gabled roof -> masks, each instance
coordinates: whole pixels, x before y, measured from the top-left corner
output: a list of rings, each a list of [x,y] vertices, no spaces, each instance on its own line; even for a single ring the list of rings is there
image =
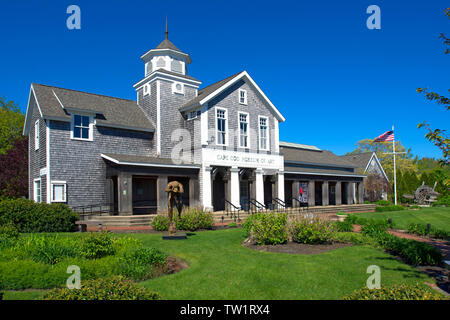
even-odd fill
[[[187,111],[191,109],[195,108],[204,104],[215,97],[221,93],[226,89],[241,79],[245,78],[251,84],[266,102],[275,114],[279,121],[285,121],[285,119],[278,110],[272,103],[259,87],[245,70],[212,84],[198,91],[198,96],[191,100],[180,108],[180,111]]]
[[[340,157],[344,159],[349,162],[350,162],[356,166],[358,171],[362,173],[364,173],[373,155],[373,152],[364,152],[366,153],[344,155]]]
[[[279,144],[280,147],[288,147],[302,149],[319,151],[321,150],[318,147],[310,145],[306,145],[302,144],[288,142],[280,141]]]
[[[32,83],[30,91],[30,99],[35,99],[41,114],[44,119],[64,121],[70,121],[72,113],[88,114],[96,116],[96,125],[101,126],[106,126],[132,130],[152,132],[155,127],[151,120],[147,117],[135,101],[79,91]],[[31,110],[27,110],[27,116],[24,129],[24,135],[28,132],[30,118],[32,113]],[[30,101],[27,106],[30,107]]]
[[[354,154],[344,155],[340,157],[342,158],[349,162],[353,163],[357,168],[357,172],[364,173],[365,173],[368,168],[369,165],[373,158],[374,158],[377,163],[379,166],[383,175],[388,182],[389,180],[375,152],[364,152],[366,153]]]

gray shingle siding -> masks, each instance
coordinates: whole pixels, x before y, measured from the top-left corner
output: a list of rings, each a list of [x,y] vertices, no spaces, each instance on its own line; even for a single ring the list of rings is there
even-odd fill
[[[40,170],[46,167],[46,125],[45,120],[41,118],[41,117],[35,100],[33,96],[30,101],[30,106],[28,107],[33,109],[32,113],[30,130],[29,137],[29,198],[34,200],[34,179],[41,178],[41,196],[42,202],[46,202],[47,193],[46,188],[46,175],[40,177]],[[35,151],[35,122],[39,119],[39,149]]]
[[[216,108],[223,108],[228,110],[227,113],[229,138],[232,131],[234,135],[233,139],[228,139],[228,149],[239,151],[246,151],[246,148],[239,148],[239,125],[238,112],[245,112],[249,114],[250,140],[250,152],[269,153],[275,153],[275,137],[274,116],[267,105],[260,97],[256,91],[244,81],[242,80],[236,83],[216,97],[208,102],[208,129],[210,133],[214,132],[214,139],[216,134]],[[268,118],[270,151],[259,150],[259,125],[258,120],[259,116],[264,116]],[[243,89],[247,91],[247,105],[239,104],[239,89]],[[208,147],[223,147],[216,145],[214,140]]]
[[[50,142],[51,180],[67,181],[67,200],[70,207],[104,203],[106,202],[106,165],[100,154],[107,153],[143,155],[151,156],[153,154],[154,142],[152,133],[147,133],[94,126],[93,141],[86,141],[72,140],[70,137],[70,123],[58,121],[51,121]]]

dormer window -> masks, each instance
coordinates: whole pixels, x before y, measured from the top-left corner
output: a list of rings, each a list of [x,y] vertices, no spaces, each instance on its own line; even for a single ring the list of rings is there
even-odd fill
[[[183,94],[184,94],[184,86],[183,84],[178,82],[174,82],[172,86],[172,93]]]
[[[239,103],[242,104],[247,105],[247,91],[242,89],[240,89],[239,92]]]
[[[149,85],[148,83],[144,85],[143,90],[143,95],[146,96],[151,94],[151,90],[150,83]]]
[[[71,138],[77,140],[83,140],[92,141],[93,139],[93,117],[89,116],[81,115],[72,115],[71,128]]]

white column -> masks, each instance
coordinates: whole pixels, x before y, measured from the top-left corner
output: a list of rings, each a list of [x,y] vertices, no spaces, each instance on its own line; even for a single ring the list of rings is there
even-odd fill
[[[285,194],[284,185],[285,187],[284,180],[284,172],[283,170],[279,170],[278,173],[278,184],[277,182],[278,191],[277,189],[278,198],[284,202],[285,200]]]
[[[211,176],[211,172],[212,168],[209,166],[203,166],[202,169],[202,174],[203,180],[202,178],[203,198],[203,207],[205,211],[212,211],[213,209],[212,203]]]
[[[240,194],[239,173],[239,168],[237,167],[234,167],[230,168],[230,180],[231,186],[230,191],[231,195],[230,200],[233,205],[239,208],[240,206]]]
[[[259,168],[255,170],[255,174],[256,192],[256,199],[259,203],[264,204],[264,189],[263,170],[260,168]]]

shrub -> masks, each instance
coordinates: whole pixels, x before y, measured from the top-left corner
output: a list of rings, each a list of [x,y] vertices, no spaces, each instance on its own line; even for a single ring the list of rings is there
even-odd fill
[[[29,233],[38,232],[64,232],[73,231],[75,228],[75,221],[79,219],[79,216],[75,213],[65,204],[53,203],[54,204],[36,203],[32,200],[20,199],[14,199],[12,200],[5,200],[0,202],[0,225],[3,225],[11,223],[17,228],[19,232]]]
[[[363,235],[359,233],[347,232],[338,232],[333,235],[331,240],[334,241],[344,243],[350,243],[356,245],[370,245],[374,247],[379,247],[378,243],[372,238],[368,236]]]
[[[433,206],[443,206],[450,207],[450,195],[445,195],[447,196],[441,196],[437,199],[438,200],[431,205]]]
[[[416,234],[421,236],[425,236],[430,235],[435,238],[442,239],[446,239],[449,237],[449,233],[447,231],[429,227],[425,224],[416,223],[412,223],[408,225],[407,229],[409,233]]]
[[[284,243],[288,241],[288,221],[286,213],[276,213],[272,212],[270,213],[260,213],[254,214],[247,218],[246,222],[244,224],[244,229],[249,236],[251,240],[256,242],[258,244],[268,244],[273,245],[280,244]]]
[[[236,222],[232,222],[228,224],[228,227],[233,228],[238,226]]]
[[[4,248],[11,247],[15,245],[19,237],[19,233],[16,227],[13,225],[9,223],[9,224],[2,226],[0,224],[0,248]]]
[[[139,288],[136,284],[129,280],[124,279],[121,277],[108,278],[82,281],[80,289],[57,288],[52,290],[42,297],[46,300],[160,300],[160,295],[145,288]]]
[[[214,225],[214,215],[210,212],[205,212],[201,210],[191,208],[188,209],[182,214],[181,219],[176,221],[176,228],[179,230],[183,230],[194,231],[202,229],[212,229]]]
[[[379,201],[375,201],[374,204],[381,206],[388,206],[393,204],[389,201],[385,200],[377,200]]]
[[[366,287],[355,291],[351,294],[345,297],[344,296],[344,300],[448,300],[448,298],[434,291],[430,288],[427,288],[418,284],[414,285],[408,285],[402,284],[388,287],[383,286],[379,289],[369,289]]]
[[[154,248],[136,248],[131,250],[124,252],[118,260],[117,267],[118,272],[123,275],[131,278],[135,280],[144,280],[150,278],[152,275],[152,271],[154,266],[161,266],[165,265],[166,260],[167,256],[159,250]]]
[[[405,259],[409,263],[415,265],[438,265],[443,259],[441,252],[431,245],[426,243],[397,237],[384,231],[373,229],[374,231],[367,234],[375,240],[381,247],[394,253]]]
[[[405,210],[405,207],[404,207],[400,205],[388,205],[386,206],[377,206],[375,209],[376,212],[383,212],[394,211],[398,211]]]
[[[81,256],[87,259],[93,259],[100,258],[106,256],[115,254],[114,244],[113,246],[113,240],[109,232],[100,232],[98,233],[89,233],[89,235],[82,238],[80,245],[80,252]]]
[[[318,244],[327,242],[331,240],[335,232],[334,224],[332,222],[321,219],[317,217],[314,218],[298,217],[291,221],[290,228],[290,234],[292,235],[293,241],[301,243],[312,244]]]
[[[387,229],[389,226],[389,224],[387,220],[378,220],[370,219],[372,220],[368,220],[362,225],[361,232],[362,234],[372,236],[376,236],[380,233],[384,233]]]
[[[170,218],[166,215],[156,215],[158,216],[154,217],[151,223],[152,228],[157,231],[168,231],[170,222],[169,219]]]
[[[131,237],[127,236],[125,237],[113,238],[113,245],[115,253],[118,254],[124,251],[126,251],[135,248],[141,248],[142,246],[142,241],[138,239]]]
[[[58,234],[54,235],[48,235],[42,236],[33,234],[29,237],[23,238],[14,249],[14,251],[18,256],[22,255],[25,257],[30,257],[33,261],[54,265],[66,257],[74,257],[77,253],[77,242],[73,239],[65,238],[61,238]]]
[[[353,231],[353,224],[348,220],[346,220],[342,222],[340,221],[336,221],[335,224],[336,230],[339,232],[349,232]]]

